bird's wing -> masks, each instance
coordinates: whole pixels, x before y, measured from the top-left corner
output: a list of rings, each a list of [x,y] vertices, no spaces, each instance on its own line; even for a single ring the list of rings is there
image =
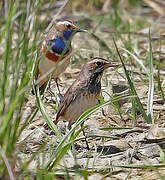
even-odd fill
[[[58,118],[64,114],[66,109],[68,108],[71,103],[75,100],[80,93],[81,91],[81,94],[84,89],[84,83],[83,82],[79,82],[77,79],[74,83],[68,90],[64,96],[62,101],[58,109],[56,117],[56,123],[58,122]],[[82,83],[83,85],[81,85]]]

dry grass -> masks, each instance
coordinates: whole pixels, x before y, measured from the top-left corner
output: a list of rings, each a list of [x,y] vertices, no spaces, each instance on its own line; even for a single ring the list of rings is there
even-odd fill
[[[52,80],[51,87],[56,96],[51,97],[48,91],[45,93],[46,99],[38,94],[34,98],[30,91],[34,74],[34,67],[40,57],[40,44],[42,35],[48,25],[65,1],[63,3],[51,1],[49,2],[10,2],[9,11],[0,1],[1,14],[6,14],[5,18],[0,17],[0,40],[1,44],[0,51],[0,145],[0,177],[4,179],[10,178],[11,179],[30,179],[34,178],[41,179],[53,179],[60,176],[64,179],[79,178],[81,177],[85,179],[91,178],[134,179],[138,178],[145,179],[164,179],[164,139],[165,101],[164,92],[165,88],[164,71],[165,67],[164,58],[164,15],[161,10],[164,6],[150,6],[151,0],[148,3],[136,1],[113,1],[109,0],[103,1],[99,0],[95,1],[76,1],[72,0],[57,18],[59,19],[63,16],[77,20],[80,26],[87,29],[90,33],[76,36],[73,43],[73,47],[74,51],[71,64],[61,76],[60,87],[62,92],[64,93],[77,76],[83,63],[92,56],[100,56],[115,61],[122,61],[123,65],[115,70],[108,70],[103,77],[102,86],[102,93],[104,98],[100,99],[101,104],[84,113],[79,119],[73,128],[68,132],[65,127],[67,125],[61,121],[58,125],[58,130],[52,122],[56,114],[57,104],[51,103],[57,100],[55,83]],[[81,131],[78,127],[84,120],[85,122],[87,135],[90,147],[90,151],[86,152],[86,146]],[[46,121],[51,127],[54,133],[43,128],[43,123]],[[65,131],[65,135],[60,133]]]

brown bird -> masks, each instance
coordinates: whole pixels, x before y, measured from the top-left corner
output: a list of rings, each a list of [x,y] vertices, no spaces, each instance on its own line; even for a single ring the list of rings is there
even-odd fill
[[[67,91],[64,96],[60,105],[59,106],[56,117],[55,124],[57,124],[59,120],[64,120],[69,121],[68,128],[70,129],[73,123],[77,122],[76,121],[80,116],[80,115],[88,109],[98,104],[98,102],[101,90],[101,80],[104,70],[110,67],[114,67],[119,66],[119,63],[111,62],[107,60],[102,58],[97,57],[87,61],[85,65],[83,67],[78,77]]]

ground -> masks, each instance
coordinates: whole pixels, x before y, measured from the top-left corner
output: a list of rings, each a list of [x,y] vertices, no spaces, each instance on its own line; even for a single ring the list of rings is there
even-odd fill
[[[159,172],[164,174],[164,169],[160,169],[157,171],[151,168],[150,170],[131,168],[131,166],[137,166],[141,167],[141,165],[158,165],[162,164],[162,160],[160,156],[160,147],[163,147],[163,144],[165,132],[164,126],[165,110],[165,105],[159,94],[154,94],[154,114],[159,116],[158,121],[153,125],[147,124],[138,110],[137,111],[137,122],[132,121],[130,117],[131,111],[131,103],[130,98],[122,100],[119,103],[122,110],[121,116],[114,106],[110,104],[101,109],[93,114],[86,120],[85,124],[87,127],[85,130],[90,148],[89,152],[87,150],[83,135],[81,134],[78,141],[74,145],[75,150],[71,153],[63,158],[59,166],[72,169],[76,163],[82,168],[87,167],[92,170],[93,169],[97,172],[102,166],[103,174],[95,173],[88,178],[93,180],[94,178],[101,179],[105,177],[108,179],[122,179],[126,178],[131,179],[154,179],[159,177]],[[29,158],[31,153],[48,138],[49,140],[46,155],[49,157],[52,151],[52,148],[56,147],[55,143],[57,140],[56,136],[52,133],[50,129],[45,130],[43,126],[44,122],[43,117],[39,111],[31,124],[23,131],[20,141],[24,143],[23,152],[19,153],[20,160],[21,159]],[[116,95],[116,92],[119,93],[129,94],[129,87],[122,67],[115,69],[109,69],[106,71],[102,81],[102,89],[104,100],[108,101],[109,98]],[[77,77],[82,65],[78,62],[67,68],[67,69],[60,77],[60,88],[63,94]],[[148,87],[148,82],[141,82],[141,75],[146,77],[146,73],[142,74],[134,67],[135,74],[134,76],[136,89],[146,111]],[[49,91],[45,95],[46,99],[44,99],[46,110],[52,120],[56,118],[55,103],[55,97],[51,97]],[[29,94],[25,109],[24,116],[28,116],[36,105],[36,101],[33,95]],[[62,133],[66,133],[67,129],[66,127],[67,122],[61,122],[58,123],[58,127]],[[55,94],[57,93],[55,81],[51,80],[51,89]],[[33,171],[38,161],[38,158],[30,162],[30,167]],[[77,36],[74,41],[79,43],[85,35],[81,36]],[[101,128],[105,128],[110,126],[113,127],[120,127],[115,129],[101,130]],[[130,166],[130,168],[115,167],[113,166]],[[75,162],[75,158],[73,154],[75,154],[78,162]],[[77,43],[77,47],[82,44]],[[82,53],[85,49],[81,49]],[[107,165],[110,168],[107,170]],[[128,68],[132,68],[129,65]],[[161,73],[165,73],[162,70]],[[74,51],[76,52],[76,47]]]
[[[79,0],[68,5],[58,17],[59,20],[62,17],[74,20],[78,20],[80,27],[87,29],[88,33],[77,34],[74,38],[72,43],[73,49],[73,54],[70,65],[65,72],[60,75],[59,80],[60,89],[63,95],[77,77],[84,63],[92,57],[101,57],[113,61],[121,63],[120,54],[128,71],[126,75],[123,65],[115,69],[107,69],[102,79],[102,95],[105,102],[110,101],[107,105],[101,108],[88,117],[85,121],[85,132],[90,149],[87,150],[85,139],[81,132],[65,155],[63,155],[61,160],[53,171],[57,174],[59,179],[68,179],[68,171],[71,178],[83,179],[84,169],[88,174],[88,180],[99,179],[143,179],[148,180],[161,179],[165,179],[165,157],[164,153],[165,127],[165,100],[164,96],[165,88],[165,64],[164,53],[165,55],[164,28],[165,4],[159,0],[144,0],[143,2],[132,4],[137,0],[131,1],[126,1],[120,0],[120,3],[114,3],[110,0],[102,1],[91,1],[86,4]],[[25,128],[22,132],[16,144],[16,151],[9,157],[14,157],[16,164],[13,169],[19,174],[25,176],[25,172],[29,172],[31,178],[36,176],[38,168],[40,171],[44,165],[49,161],[61,142],[51,129],[46,127],[45,118],[40,110],[36,111],[38,106],[37,99],[31,92],[32,81],[30,78],[26,94],[25,92],[26,101],[23,105],[23,115],[21,121],[20,128],[27,124]],[[56,111],[58,103],[58,94],[55,81],[51,79],[51,88],[53,95],[48,91],[44,94],[42,101],[45,111],[52,121],[56,118]],[[42,13],[35,13],[35,3],[32,9],[40,24],[38,33],[42,34],[46,25],[52,20],[59,8],[46,2],[42,9]],[[151,113],[152,119],[152,123],[147,123],[137,102],[134,97],[138,97],[146,114]],[[57,126],[64,137],[68,133],[67,122],[60,121]],[[131,78],[131,81],[136,89],[137,95],[132,93],[131,84],[128,80],[127,75]],[[13,23],[14,25],[14,39],[18,38],[15,32],[19,32],[18,23]],[[119,55],[114,45],[115,40],[119,51]],[[35,111],[36,115],[32,118],[29,118]],[[150,91],[154,87],[153,97]],[[0,52],[3,52],[4,47],[0,47]],[[36,17],[29,20],[34,22]],[[9,95],[5,100],[9,101]],[[115,97],[120,100],[114,101]],[[153,6],[153,2],[158,4]],[[19,17],[19,12],[15,18]],[[0,59],[3,57],[0,53]],[[32,43],[32,39],[28,45]],[[35,54],[38,49],[33,52]],[[2,146],[6,148],[6,144]],[[24,174],[21,170],[25,170]]]

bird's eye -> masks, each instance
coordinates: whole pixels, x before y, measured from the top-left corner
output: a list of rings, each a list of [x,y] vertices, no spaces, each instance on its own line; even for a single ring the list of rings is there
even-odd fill
[[[71,27],[71,25],[70,24],[66,24],[66,26],[69,30]]]
[[[101,64],[101,62],[97,61],[96,64],[98,66],[102,65]]]

